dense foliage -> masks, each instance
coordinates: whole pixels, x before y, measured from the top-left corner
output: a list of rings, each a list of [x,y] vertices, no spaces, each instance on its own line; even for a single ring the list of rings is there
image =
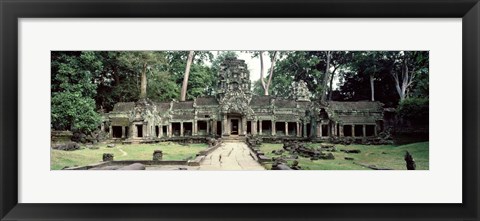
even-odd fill
[[[249,51],[253,59],[268,59],[275,61],[273,66],[264,67],[263,82],[259,79],[252,79],[252,89],[254,94],[262,95],[267,93],[271,95],[285,97],[291,96],[291,87],[293,82],[302,80],[306,82],[314,100],[322,99],[344,101],[374,100],[384,103],[386,107],[398,107],[399,116],[419,122],[419,118],[428,120],[429,55],[428,51],[267,51],[269,52]],[[108,52],[96,51],[74,52],[52,52],[51,72],[52,76],[52,125],[53,129],[91,131],[97,128],[100,117],[97,111],[111,111],[115,103],[120,102],[136,101],[143,96],[156,101],[169,101],[173,99],[179,99],[189,51],[138,51]],[[224,59],[230,57],[238,57],[238,52],[230,51],[195,51],[189,76],[186,96],[187,100],[202,96],[214,95],[217,82],[217,74]],[[144,94],[140,93],[142,87],[146,88]],[[268,87],[264,87],[265,82],[269,83]]]

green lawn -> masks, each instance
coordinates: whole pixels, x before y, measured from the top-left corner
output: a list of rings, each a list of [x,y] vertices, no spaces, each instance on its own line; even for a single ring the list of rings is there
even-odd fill
[[[149,144],[128,144],[124,145],[120,144],[116,144],[114,148],[107,148],[106,144],[102,144],[98,145],[99,149],[90,149],[86,148],[79,150],[73,151],[51,150],[51,170],[58,170],[67,166],[83,166],[95,163],[101,162],[102,160],[103,153],[114,153],[114,160],[152,160],[154,150],[159,149],[163,151],[163,160],[184,160],[188,158],[193,158],[200,151],[208,147],[206,144],[196,144],[182,145],[174,143],[164,142],[165,143]]]
[[[418,142],[420,143],[415,143],[397,146],[391,145],[336,145],[338,150],[343,149],[347,150],[352,149],[358,149],[362,152],[358,154],[339,152],[333,152],[336,160],[320,160],[312,161],[308,158],[298,157],[299,164],[303,169],[316,170],[369,170],[371,169],[352,163],[355,162],[368,165],[374,165],[380,168],[388,168],[398,170],[406,170],[404,158],[405,151],[410,151],[416,162],[417,170],[429,170],[429,142]],[[259,148],[270,158],[279,155],[271,154],[272,150],[278,149],[282,149],[283,144],[264,144]],[[320,144],[310,143],[306,146],[313,147],[319,147]],[[346,156],[354,158],[354,160],[344,160]],[[271,165],[267,163],[266,168],[270,169]],[[289,164],[294,160],[289,160]],[[288,155],[287,152],[282,155]]]

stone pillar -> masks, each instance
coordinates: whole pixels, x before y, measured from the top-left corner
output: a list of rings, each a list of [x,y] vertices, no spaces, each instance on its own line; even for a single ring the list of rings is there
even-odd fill
[[[257,133],[257,121],[255,120],[254,119],[251,123],[251,131],[252,135],[256,135]]]
[[[143,138],[148,137],[149,134],[147,130],[148,130],[148,128],[146,124],[142,124],[143,132],[142,130],[143,134],[142,133],[143,137]]]
[[[163,125],[159,125],[159,132],[158,136],[159,138],[163,137]]]
[[[352,137],[355,137],[356,136],[355,131],[355,125],[351,125],[351,131]]]
[[[207,120],[206,123],[206,135],[210,135],[211,134],[210,131],[210,120]],[[198,128],[197,129],[198,131]]]
[[[182,136],[183,138],[184,134],[184,127],[183,122],[180,122],[180,136]]]
[[[224,115],[223,120],[223,133],[224,135],[228,135],[230,134],[228,128],[228,124],[227,115]]]
[[[259,120],[259,135],[262,135],[262,120]]]
[[[276,136],[276,121],[272,120],[271,123],[271,131],[272,129],[271,134],[272,136]]]
[[[317,124],[317,137],[322,137],[322,131],[323,127],[322,124]]]
[[[338,136],[337,131],[337,124],[335,123],[334,122],[333,127],[330,127],[333,129],[333,133],[332,133],[328,135]]]
[[[110,124],[109,129],[109,137],[112,138],[113,138],[113,128]]]
[[[375,125],[374,128],[374,135],[377,136],[377,125]]]
[[[363,137],[366,137],[366,126],[364,125],[362,125],[363,135]]]
[[[339,136],[342,137],[344,136],[344,128],[343,124],[339,124],[339,132],[340,132]]]
[[[304,138],[308,137],[307,130],[307,123],[304,122],[303,125],[303,137],[306,137]]]
[[[285,122],[285,136],[288,136],[288,122]]]
[[[218,127],[217,129],[217,121],[211,121],[212,123],[212,133],[210,134],[215,135],[217,134]]]
[[[195,136],[197,135],[198,129],[198,121],[196,120],[195,119],[192,123],[192,135]]]
[[[300,128],[300,122],[296,122],[296,133],[297,137],[301,137],[301,128],[300,130],[301,126]]]
[[[120,127],[122,128],[122,133],[121,138],[125,138],[125,134],[126,130],[125,126]]]
[[[241,122],[242,122],[241,126],[241,130],[243,132],[239,134],[246,135],[247,135],[247,122],[246,117],[242,117]]]

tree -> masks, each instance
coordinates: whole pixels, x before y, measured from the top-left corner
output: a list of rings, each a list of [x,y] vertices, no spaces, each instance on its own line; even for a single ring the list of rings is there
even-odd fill
[[[252,51],[249,53],[252,53],[252,58],[256,57],[258,56],[260,60],[260,78],[259,80],[262,85],[263,91],[263,95],[269,95],[269,91],[272,80],[274,70],[276,61],[277,61],[277,56],[278,52],[276,51],[271,51],[267,52],[270,58],[271,65],[270,66],[268,79],[265,79],[264,74],[265,71],[264,64],[263,56],[265,52],[263,51]]]
[[[189,74],[190,74],[190,70],[194,55],[194,51],[190,51],[188,57],[185,70],[183,82],[182,86],[181,93],[180,101],[185,101],[187,91]]]
[[[96,94],[97,86],[93,80],[95,76],[99,75],[103,68],[103,64],[101,60],[95,52],[52,52],[52,62],[51,68],[52,82],[51,91],[52,95],[51,104],[51,123],[53,128],[57,130],[68,130],[79,131],[87,133],[96,129],[100,122],[100,116],[95,110],[95,101],[93,98]]]
[[[127,51],[125,52],[121,52],[119,59],[126,67],[134,72],[138,73],[140,76],[140,90],[139,99],[143,99],[147,98],[147,83],[148,81],[147,76],[147,72],[151,70],[152,68],[165,60],[164,54],[162,52],[140,51]]]
[[[401,102],[409,95],[409,91],[418,75],[422,73],[428,73],[428,52],[416,51],[401,51],[394,57],[393,66],[390,73],[395,81],[395,87]]]
[[[328,79],[330,76],[329,72],[330,68],[331,53],[332,52],[328,51],[326,53],[326,66],[324,74],[323,85],[322,90],[323,88],[323,90],[321,94],[321,102],[325,102],[326,101],[327,85],[327,84],[329,81]]]

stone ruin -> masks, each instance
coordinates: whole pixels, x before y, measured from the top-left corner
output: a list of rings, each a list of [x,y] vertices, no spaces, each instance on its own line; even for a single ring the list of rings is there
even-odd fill
[[[327,160],[331,160],[335,159],[334,155],[330,152],[326,153],[325,149],[321,148],[310,148],[306,147],[304,143],[294,142],[285,142],[283,146],[283,150],[287,151],[292,155],[297,155],[305,158],[309,158],[312,160],[317,160],[322,159]]]
[[[383,131],[383,104],[379,102],[363,101],[348,102],[338,101],[330,101],[323,103],[311,99],[311,94],[305,82],[301,81],[295,82],[292,86],[292,96],[288,98],[264,95],[254,95],[251,90],[250,74],[245,61],[237,59],[226,59],[221,65],[218,75],[218,81],[215,96],[198,97],[188,101],[178,101],[160,102],[143,99],[136,102],[121,102],[116,104],[111,112],[104,114],[101,129],[112,140],[128,143],[144,143],[164,141],[189,142],[206,142],[206,138],[243,139],[247,136],[260,137],[266,141],[272,142],[292,139],[309,141],[358,142],[369,142],[373,144],[382,141],[376,140]],[[80,137],[81,140],[92,140],[86,137]]]
[[[407,151],[406,152],[404,159],[406,163],[407,170],[414,170],[416,169],[416,165],[415,160],[414,160],[412,155]]]
[[[112,153],[104,153],[102,157],[102,159],[104,162],[107,161],[113,161],[114,159],[114,154]]]
[[[156,161],[162,160],[163,156],[163,151],[161,150],[155,150],[153,154],[153,160]]]
[[[79,144],[74,142],[70,142],[66,143],[58,144],[53,144],[51,148],[57,150],[70,151],[79,150],[81,148]]]

